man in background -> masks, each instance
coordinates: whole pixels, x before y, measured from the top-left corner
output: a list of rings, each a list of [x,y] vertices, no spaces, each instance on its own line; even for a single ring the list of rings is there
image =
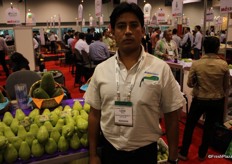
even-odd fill
[[[108,48],[105,43],[102,42],[102,37],[101,33],[96,33],[95,36],[95,40],[94,42],[90,44],[89,49],[89,54],[91,59],[95,65],[96,65],[104,61],[110,57],[109,51]]]
[[[5,58],[8,53],[8,49],[5,41],[3,37],[0,37],[0,62],[6,75],[7,78],[9,75],[9,70],[6,64],[6,62]]]

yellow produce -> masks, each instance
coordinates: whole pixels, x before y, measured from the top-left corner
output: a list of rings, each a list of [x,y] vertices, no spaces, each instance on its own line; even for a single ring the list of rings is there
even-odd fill
[[[24,111],[23,113],[22,109],[16,109],[16,111],[15,118],[16,118],[20,121],[24,120],[25,116]]]
[[[81,142],[80,144],[80,140],[77,133],[74,133],[70,140],[70,147],[75,150],[79,148],[80,148]]]
[[[4,160],[8,163],[12,163],[16,161],[18,157],[18,153],[16,149],[12,144],[8,144],[3,154],[4,158]]]
[[[77,100],[78,101],[74,101],[73,108],[72,106],[73,110],[78,110],[79,111],[83,109],[83,108],[79,101]]]
[[[54,127],[51,132],[50,134],[50,138],[53,138],[56,143],[58,143],[59,140],[61,135],[59,131],[56,127]]]
[[[58,149],[60,152],[64,152],[68,150],[69,148],[69,144],[65,137],[63,136],[61,136],[58,142]]]
[[[41,157],[44,153],[44,146],[43,145],[39,143],[37,139],[34,139],[32,143],[31,150],[32,155],[35,157]]]
[[[23,160],[28,160],[30,158],[31,152],[30,148],[26,141],[23,141],[21,144],[20,148],[19,149],[19,154],[18,152],[19,158],[21,158]]]
[[[12,121],[13,121],[13,117],[11,113],[9,112],[5,112],[3,119],[3,122],[8,126],[10,126]]]
[[[18,131],[19,122],[18,119],[14,118],[11,123],[10,127],[13,133],[16,135]]]
[[[37,139],[40,143],[44,144],[43,143],[47,142],[48,138],[49,138],[49,134],[47,129],[43,124],[39,129],[37,135]]]
[[[49,138],[48,141],[47,143],[46,141],[45,148],[45,152],[49,154],[54,154],[57,150],[57,144],[53,138]]]

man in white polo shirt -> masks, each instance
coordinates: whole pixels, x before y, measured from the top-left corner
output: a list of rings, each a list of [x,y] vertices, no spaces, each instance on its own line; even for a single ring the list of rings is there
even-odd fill
[[[169,148],[169,163],[177,163],[178,151],[178,109],[180,109],[185,101],[180,91],[177,83],[168,65],[163,61],[145,52],[141,44],[141,40],[145,33],[144,24],[144,15],[141,9],[134,3],[123,2],[114,9],[110,17],[110,22],[112,30],[119,48],[115,55],[97,66],[88,88],[84,96],[86,102],[90,104],[91,108],[89,116],[89,125],[88,129],[89,141],[89,154],[90,164],[149,164],[157,162],[157,141],[163,133],[159,125],[160,114],[164,113],[167,137]],[[101,160],[97,153],[97,148],[100,131],[101,129],[104,137]]]

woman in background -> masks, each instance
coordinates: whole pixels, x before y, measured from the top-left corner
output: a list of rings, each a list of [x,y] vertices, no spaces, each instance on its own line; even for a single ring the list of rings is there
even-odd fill
[[[15,72],[21,70],[30,70],[29,63],[29,62],[21,53],[15,52],[11,55],[10,59],[12,64],[12,71]]]

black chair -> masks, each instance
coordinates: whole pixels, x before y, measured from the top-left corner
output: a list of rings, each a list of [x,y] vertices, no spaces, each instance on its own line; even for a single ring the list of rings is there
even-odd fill
[[[63,73],[64,72],[62,72],[59,70],[50,70],[48,71],[52,72],[54,79],[56,82],[64,86],[65,86],[65,77]]]
[[[6,81],[6,83],[5,88],[10,97],[11,101],[12,100],[16,99],[15,90],[14,88],[15,84],[24,83],[27,85],[27,92],[29,93],[30,88],[36,81],[41,80],[41,76],[37,73],[33,71],[27,70],[19,70],[21,71],[17,71],[9,75]]]

